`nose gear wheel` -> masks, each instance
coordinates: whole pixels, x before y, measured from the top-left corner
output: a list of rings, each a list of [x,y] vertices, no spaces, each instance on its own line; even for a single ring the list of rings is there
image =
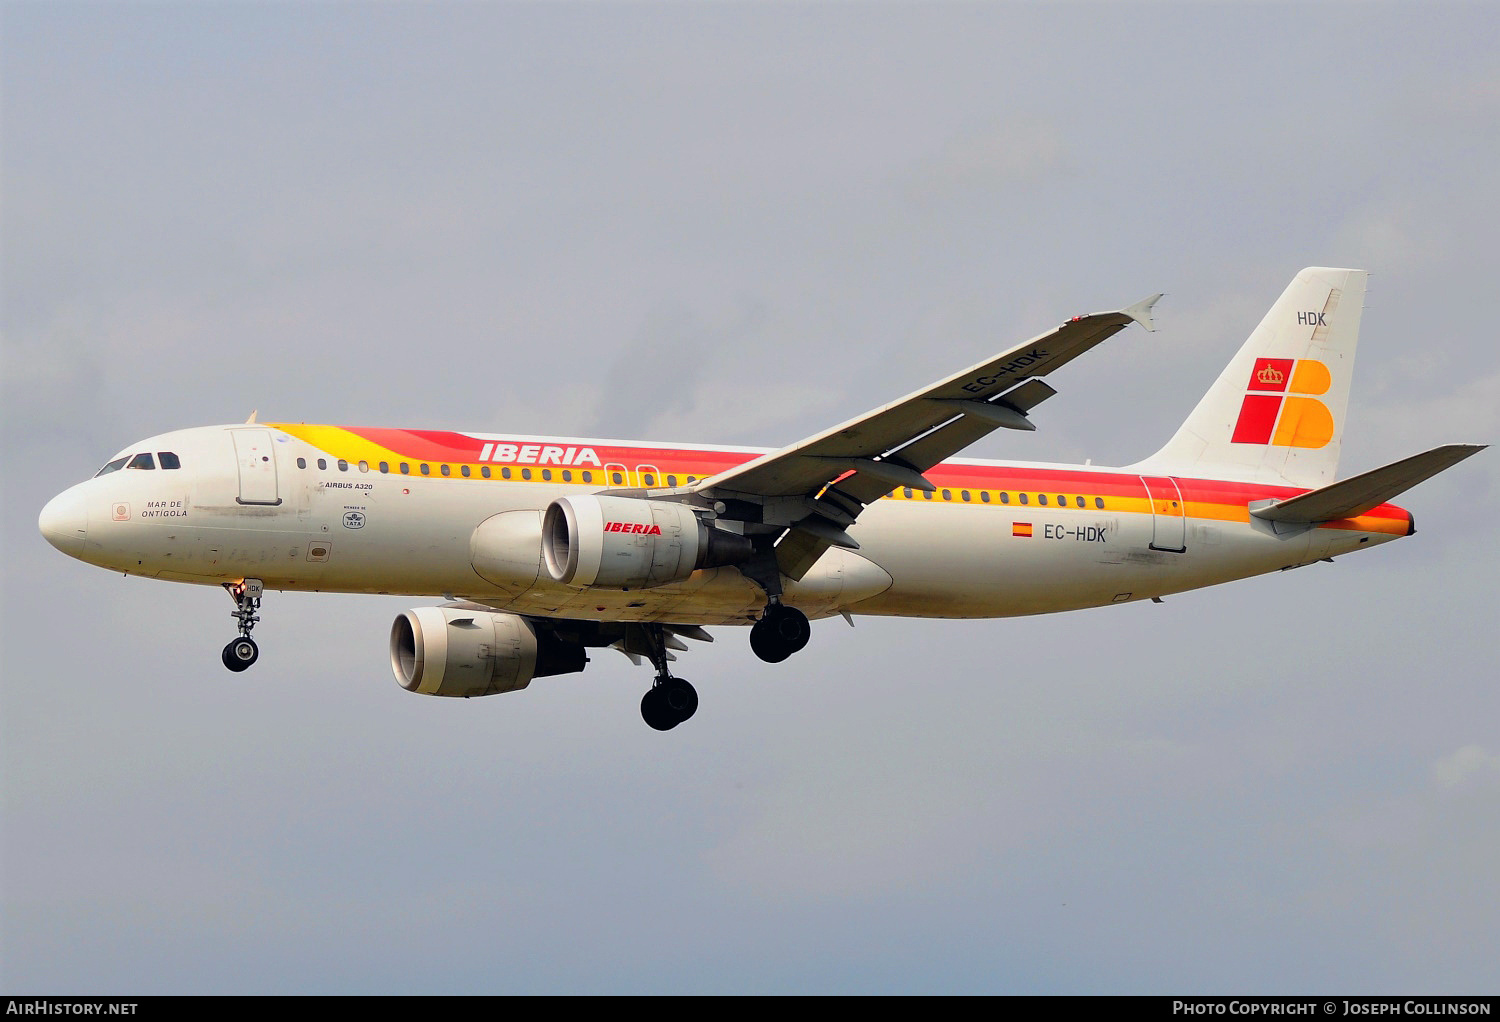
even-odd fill
[[[260,619],[257,613],[264,590],[263,582],[258,579],[245,579],[238,583],[226,583],[224,587],[236,604],[236,608],[230,615],[238,621],[239,637],[228,643],[222,651],[221,660],[226,668],[237,673],[246,670],[258,660],[259,652],[258,646],[249,633]]]

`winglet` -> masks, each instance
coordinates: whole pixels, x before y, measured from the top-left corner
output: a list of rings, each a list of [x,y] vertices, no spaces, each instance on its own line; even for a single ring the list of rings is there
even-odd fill
[[[1155,304],[1163,297],[1165,293],[1158,293],[1122,310],[1122,313],[1148,330],[1154,332],[1155,328],[1154,321],[1151,314]]]
[[[258,410],[252,410],[252,411],[246,421],[246,424],[257,424],[257,418]]]

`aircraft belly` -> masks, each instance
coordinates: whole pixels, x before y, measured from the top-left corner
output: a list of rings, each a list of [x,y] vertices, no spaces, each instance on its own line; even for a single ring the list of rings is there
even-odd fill
[[[1000,617],[1069,609],[1111,602],[1144,561],[1157,570],[1176,571],[1168,555],[1148,550],[1152,528],[1149,516],[1092,511],[1013,507],[912,504],[887,509],[856,527],[862,553],[891,573],[894,583],[888,592],[857,604],[855,613],[942,617]]]
[[[1147,599],[1302,564],[1318,558],[1309,549],[1313,531],[1293,536],[1267,534],[1241,523],[1187,519],[1184,552],[1152,549],[1154,526],[1151,513],[1096,514],[1087,510],[1027,508],[960,507],[915,504],[861,521],[857,531],[862,553],[889,571],[895,582],[887,592],[853,606],[855,614],[969,618],[1030,615]]]

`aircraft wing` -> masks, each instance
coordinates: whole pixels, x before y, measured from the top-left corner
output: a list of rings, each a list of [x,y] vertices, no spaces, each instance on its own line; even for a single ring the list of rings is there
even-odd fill
[[[856,549],[858,545],[844,530],[867,504],[897,487],[934,488],[921,474],[998,428],[1035,429],[1025,413],[1056,392],[1040,379],[1136,321],[1153,331],[1151,311],[1160,293],[1119,311],[1079,316],[1050,331],[907,396],[792,445],[701,481],[694,490],[716,499],[748,499],[767,506],[769,524],[780,522],[790,529],[777,546],[777,560],[782,572],[799,579],[830,544]]]

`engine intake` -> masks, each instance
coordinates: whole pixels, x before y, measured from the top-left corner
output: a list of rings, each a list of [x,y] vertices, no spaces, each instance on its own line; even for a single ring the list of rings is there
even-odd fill
[[[742,563],[754,553],[750,539],[703,523],[689,507],[680,503],[591,495],[559,497],[547,508],[543,522],[543,556],[551,579],[578,588],[598,587],[620,589],[648,588],[685,580],[696,569]]]
[[[459,697],[481,696],[524,689],[533,678],[583,671],[588,659],[581,645],[566,642],[546,631],[539,631],[528,621],[518,615],[448,607],[423,607],[403,612],[393,623],[390,640],[391,666],[396,679],[405,689],[422,694]]]

